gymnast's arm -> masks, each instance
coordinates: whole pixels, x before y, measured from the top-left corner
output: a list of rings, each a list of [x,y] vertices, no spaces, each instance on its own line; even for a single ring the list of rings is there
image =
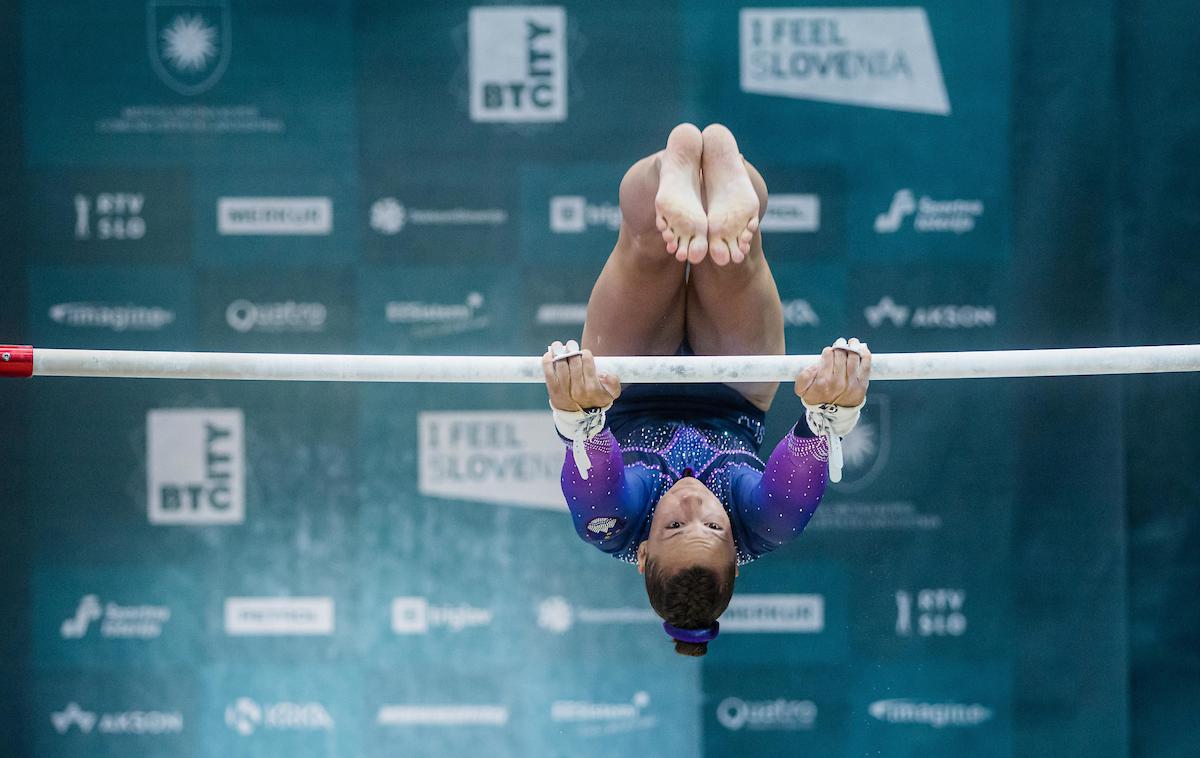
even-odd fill
[[[735,479],[735,503],[741,522],[748,534],[748,549],[754,555],[762,555],[797,537],[804,529],[814,513],[826,489],[827,477],[828,446],[825,439],[812,434],[802,419],[775,447],[763,472],[748,469]]]

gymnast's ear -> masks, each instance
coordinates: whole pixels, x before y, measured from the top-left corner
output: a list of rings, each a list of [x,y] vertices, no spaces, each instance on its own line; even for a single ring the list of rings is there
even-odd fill
[[[638,573],[644,575],[646,564],[646,556],[647,546],[645,540],[638,546],[637,557]]]

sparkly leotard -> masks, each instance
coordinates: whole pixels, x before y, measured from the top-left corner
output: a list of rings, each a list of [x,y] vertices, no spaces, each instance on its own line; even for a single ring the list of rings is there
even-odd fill
[[[657,501],[681,477],[694,475],[718,497],[730,517],[738,564],[746,564],[798,536],[813,515],[826,487],[828,447],[824,438],[813,436],[802,422],[778,443],[764,467],[754,442],[761,441],[761,424],[757,428],[757,437],[738,432],[738,428],[717,418],[676,420],[653,418],[619,430],[620,440],[609,428],[585,444],[592,467],[587,479],[581,478],[568,445],[560,481],[578,536],[600,549],[630,563],[636,562],[637,547],[647,538]]]

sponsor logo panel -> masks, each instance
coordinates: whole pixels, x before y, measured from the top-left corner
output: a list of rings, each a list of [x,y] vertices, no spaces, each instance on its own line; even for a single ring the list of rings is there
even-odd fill
[[[322,236],[331,234],[333,229],[333,203],[330,197],[222,197],[217,199],[217,232],[223,236],[259,235],[264,236]]]
[[[226,634],[232,636],[325,636],[333,634],[335,626],[334,600],[329,597],[229,597],[224,600],[224,625]]]
[[[191,186],[189,174],[182,171],[113,170],[109,171],[31,172],[29,183],[27,224],[35,257],[39,260],[83,264],[140,262],[149,263],[186,263],[191,256]]]
[[[86,709],[75,701],[70,701],[61,710],[50,712],[50,722],[57,735],[67,735],[73,733],[84,735],[171,735],[183,733],[184,728],[184,714],[178,710],[147,710],[101,711]]]
[[[455,704],[441,705],[419,704],[387,704],[380,707],[376,715],[376,724],[386,727],[432,726],[457,728],[471,726],[481,726],[502,727],[508,723],[510,716],[509,708],[505,705],[493,704]]]
[[[925,9],[921,8],[742,8],[739,21],[740,77],[742,91],[749,93],[903,111],[948,115],[951,107]]]
[[[894,594],[896,609],[895,634],[900,637],[961,637],[968,631],[968,620],[965,612],[966,592],[963,588],[944,588],[925,588],[917,590],[899,589]]]
[[[468,22],[469,54],[470,118],[476,122],[561,122],[567,119],[567,90],[568,82],[566,12],[562,6],[520,7],[475,7],[470,9]]]
[[[418,414],[418,491],[424,495],[500,505],[566,510],[559,482],[566,449],[546,413],[539,411],[477,411],[451,412],[431,411]]]
[[[620,163],[580,164],[551,167],[544,164],[531,163],[520,167],[522,207],[520,245],[522,257],[528,262],[540,265],[582,264],[596,267],[612,250],[621,221],[618,193],[620,182],[628,166]]]
[[[240,737],[250,737],[260,732],[293,732],[316,733],[333,731],[336,725],[334,719],[325,705],[318,701],[297,702],[290,701],[262,702],[250,697],[238,697],[224,709],[225,726]]]
[[[174,267],[99,266],[35,266],[30,270],[29,313],[33,341],[38,344],[105,349],[188,349],[193,338],[192,287],[190,272]]]
[[[767,700],[751,700],[729,695],[720,701],[716,709],[716,719],[723,728],[730,731],[792,731],[811,730],[816,726],[818,711],[817,705],[810,699],[801,700],[784,698],[778,698]]]
[[[891,234],[910,229],[918,233],[942,233],[963,234],[973,231],[984,212],[984,202],[979,199],[936,199],[924,194],[918,195],[908,188],[896,191],[887,209],[875,217],[874,230],[879,234]]]
[[[990,720],[994,714],[993,709],[979,703],[939,702],[928,702],[907,698],[895,698],[874,701],[867,708],[869,715],[876,720],[891,724],[923,725],[936,729],[959,727],[973,727]]]
[[[245,457],[243,412],[239,409],[154,409],[147,413],[147,474],[148,512],[150,523],[156,525],[226,525],[243,523],[245,516]]]
[[[432,631],[445,630],[452,632],[460,632],[466,629],[490,626],[493,620],[494,613],[491,609],[475,607],[465,603],[449,604],[435,604],[420,595],[393,598],[391,609],[391,628],[396,635],[426,635]]]

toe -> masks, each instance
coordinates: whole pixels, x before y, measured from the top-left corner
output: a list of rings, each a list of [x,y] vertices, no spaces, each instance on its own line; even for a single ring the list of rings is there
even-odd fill
[[[751,218],[748,224],[747,223],[747,228],[752,234],[758,231],[760,223],[760,220],[756,212]]]
[[[699,235],[692,239],[691,244],[689,245],[687,258],[691,263],[696,264],[700,263],[708,253],[708,242],[706,237]]]
[[[731,253],[728,245],[723,239],[719,239],[709,241],[709,254],[713,261],[719,265],[725,265],[730,261]]]
[[[668,224],[665,216],[659,215],[656,220],[656,225],[657,229],[661,231],[666,231]]]
[[[733,263],[741,263],[745,258],[745,253],[738,242],[732,240],[727,242],[730,252],[730,258]]]

